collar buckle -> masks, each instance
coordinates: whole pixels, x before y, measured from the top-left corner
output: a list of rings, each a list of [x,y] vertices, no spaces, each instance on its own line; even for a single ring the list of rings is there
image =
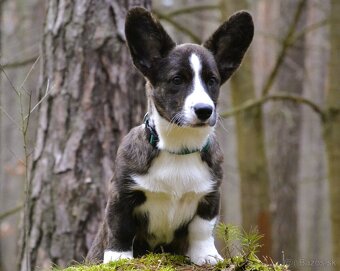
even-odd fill
[[[144,117],[143,121],[145,125],[145,129],[147,137],[148,140],[151,145],[155,148],[157,148],[157,143],[159,142],[159,138],[157,133],[154,127],[150,125],[149,121],[150,119],[149,117],[149,113],[146,113]]]

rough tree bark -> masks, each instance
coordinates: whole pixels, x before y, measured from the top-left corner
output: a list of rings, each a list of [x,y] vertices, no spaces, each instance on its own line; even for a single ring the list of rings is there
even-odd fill
[[[39,122],[31,170],[32,188],[30,194],[31,204],[29,214],[28,238],[24,238],[20,255],[20,270],[29,270],[37,267],[41,269],[48,268],[52,263],[64,267],[74,261],[82,261],[86,255],[100,222],[105,204],[108,183],[112,175],[113,163],[119,142],[131,127],[141,122],[145,109],[144,80],[132,66],[124,41],[124,20],[127,9],[135,5],[141,5],[150,9],[151,0],[96,0],[59,1],[49,0],[42,47],[42,79],[40,97],[43,97],[48,80],[52,87],[49,95],[41,104],[39,111]]]
[[[340,79],[339,75],[340,65],[340,21],[339,17],[340,7],[340,2],[336,0],[331,0],[330,25],[330,50],[329,69],[328,84],[326,94],[326,106],[327,118],[324,127],[324,133],[327,151],[328,167],[328,177],[329,181],[331,218],[332,234],[333,256],[332,260],[336,263],[333,268],[335,270],[339,269],[340,261],[340,179],[340,100]]]
[[[269,190],[269,182],[264,144],[264,132],[262,122],[262,107],[255,107],[254,109],[243,112],[235,117],[236,122],[237,144],[237,157],[239,169],[241,185],[241,200],[242,222],[243,227],[248,231],[253,228],[257,227],[259,231],[264,237],[261,241],[263,244],[260,251],[261,255],[266,256],[271,256],[271,223],[269,205],[270,207]],[[245,102],[256,98],[252,66],[252,58],[250,50],[242,63],[242,69],[231,78],[231,94],[233,106],[237,107]],[[226,3],[226,9],[230,14],[238,10],[249,9],[246,1],[230,1]]]

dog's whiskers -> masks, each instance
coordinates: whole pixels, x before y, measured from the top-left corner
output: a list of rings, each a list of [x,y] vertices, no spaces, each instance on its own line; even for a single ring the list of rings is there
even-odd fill
[[[166,130],[168,134],[168,136],[170,132],[174,125],[175,127],[177,121],[177,123],[181,123],[183,121],[184,117],[182,113],[181,112],[177,112],[171,119],[166,128]]]
[[[224,124],[223,122],[224,120],[218,113],[217,118],[217,123],[223,130],[229,134],[231,133]]]

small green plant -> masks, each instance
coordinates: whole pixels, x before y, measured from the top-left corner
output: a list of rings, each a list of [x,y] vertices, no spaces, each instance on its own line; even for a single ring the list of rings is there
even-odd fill
[[[264,271],[284,271],[288,270],[288,265],[274,264],[270,259],[266,258],[265,259],[266,262],[261,261],[256,254],[261,246],[260,240],[264,237],[262,236],[255,227],[248,232],[234,225],[221,223],[217,225],[215,232],[217,237],[223,242],[223,255],[226,260],[223,263],[233,267],[233,269],[228,270]]]
[[[252,229],[248,232],[242,230],[234,225],[221,223],[217,225],[215,232],[217,237],[223,242],[224,247],[222,252],[225,258],[232,258],[232,256],[238,253],[243,254],[241,255],[247,256],[256,255],[256,254],[261,246],[260,241],[264,236],[259,234],[256,228]]]
[[[239,241],[241,236],[241,232],[239,228],[237,226],[229,224],[220,223],[216,226],[215,233],[217,238],[223,242],[223,246],[222,253],[225,259],[226,258],[231,258],[234,253],[234,251],[237,246],[238,241]]]

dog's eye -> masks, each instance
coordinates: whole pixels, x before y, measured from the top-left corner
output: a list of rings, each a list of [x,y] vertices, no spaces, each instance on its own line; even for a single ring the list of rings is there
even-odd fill
[[[211,87],[215,86],[217,84],[218,80],[214,77],[210,77],[209,79],[208,77],[207,84],[210,88]]]
[[[174,76],[171,80],[173,84],[177,85],[181,85],[183,82],[183,77],[176,75],[178,76]]]

